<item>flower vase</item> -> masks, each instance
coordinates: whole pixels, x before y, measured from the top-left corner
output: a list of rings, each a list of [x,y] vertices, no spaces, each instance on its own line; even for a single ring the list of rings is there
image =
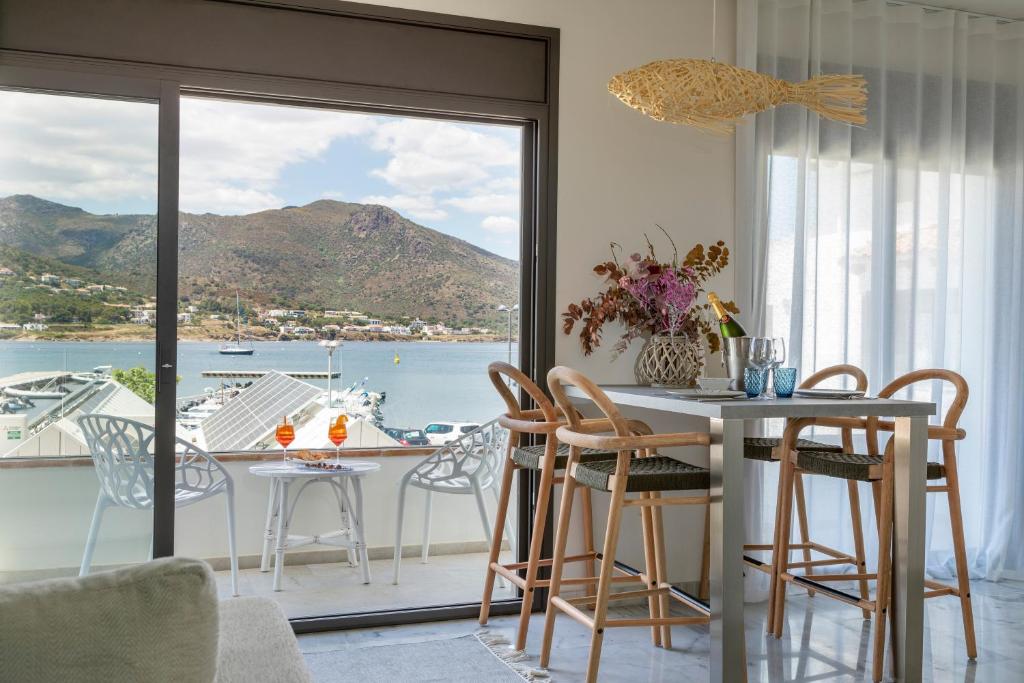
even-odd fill
[[[686,336],[655,335],[646,340],[636,361],[634,370],[637,383],[643,385],[677,387],[693,387],[704,366],[704,354],[702,344]]]

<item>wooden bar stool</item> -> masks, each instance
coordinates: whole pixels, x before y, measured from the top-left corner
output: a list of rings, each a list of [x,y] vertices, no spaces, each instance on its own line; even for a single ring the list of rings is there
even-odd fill
[[[709,473],[707,469],[687,464],[669,457],[656,455],[656,447],[709,446],[711,439],[708,433],[634,434],[629,425],[603,391],[578,371],[558,366],[548,373],[549,389],[568,421],[556,431],[558,440],[570,446],[557,532],[540,665],[549,666],[555,618],[558,611],[564,612],[592,630],[592,638],[586,681],[596,682],[605,628],[646,626],[651,628],[654,640],[660,628],[662,645],[671,647],[671,625],[709,623],[709,610],[704,604],[674,591],[667,578],[662,516],[662,505],[708,505]],[[562,576],[566,560],[566,548],[573,498],[577,488],[611,493],[608,518],[596,593],[567,598],[561,596],[562,586],[571,584]],[[611,593],[620,524],[623,508],[640,506],[647,571],[641,574],[646,589]],[[608,419],[589,425],[579,418],[565,392],[564,385],[575,386],[594,402]],[[610,600],[648,598],[651,616],[647,618],[607,618]],[[616,459],[587,462],[581,460],[582,451],[589,448],[617,451]],[[696,612],[696,616],[669,616],[669,596]],[[704,495],[692,497],[661,497],[662,491],[687,491],[700,490]],[[591,604],[595,605],[592,616],[581,609]],[[627,498],[626,493],[639,493],[641,497]],[[695,552],[700,552],[700,544],[694,543]]]
[[[789,567],[802,567],[808,575],[812,575],[815,567],[824,567],[850,565],[858,568],[858,572],[866,571],[858,487],[855,481],[848,482],[848,498],[851,514],[855,550],[853,555],[814,541],[810,538],[802,477],[797,473],[794,480],[794,491],[797,514],[797,523],[800,534],[800,543],[789,543],[789,551],[796,550],[802,552],[802,562],[790,563]],[[798,386],[803,389],[811,389],[831,378],[847,376],[852,378],[857,390],[866,392],[868,385],[867,375],[854,365],[842,364],[829,367],[814,373]],[[779,462],[781,456],[779,450],[782,439],[775,437],[749,437],[744,439],[744,455],[745,459],[773,463]],[[772,576],[774,557],[766,563],[746,553],[772,551],[775,545],[774,536],[778,533],[779,525],[781,485],[778,489],[773,544],[744,544],[744,560],[747,565]],[[842,452],[845,447],[804,439],[796,439],[795,450]],[[768,622],[771,630],[774,603],[773,593],[769,593]],[[868,582],[862,579],[859,586],[862,599],[868,597]],[[811,551],[825,555],[825,559],[814,559]],[[849,435],[849,430],[843,430],[844,446]],[[807,587],[809,595],[814,596],[814,589]],[[704,579],[702,575],[702,599],[704,596]],[[869,612],[865,611],[864,618],[870,618]]]
[[[489,617],[493,587],[497,575],[505,578],[524,591],[515,649],[524,650],[535,589],[549,587],[549,580],[538,578],[540,568],[552,565],[551,558],[540,558],[552,486],[563,482],[563,478],[556,476],[556,471],[564,470],[569,454],[569,447],[558,443],[553,433],[566,423],[560,412],[537,385],[521,371],[507,363],[495,362],[488,366],[489,377],[509,411],[498,418],[499,424],[510,431],[506,455],[479,619],[480,624],[486,624]],[[527,561],[504,564],[498,562],[515,472],[526,469],[539,472],[532,533]],[[581,497],[583,516],[583,553],[565,559],[571,562],[588,562],[589,579],[573,579],[596,587],[594,563],[598,555],[594,544],[590,494],[588,489]],[[584,449],[579,456],[582,463],[617,457],[617,451],[604,449]],[[528,394],[537,408],[523,411],[505,378],[512,380]],[[650,434],[650,428],[640,421],[630,420],[626,426],[633,433]],[[545,436],[546,440],[543,445],[528,445],[522,442],[529,435]],[[582,420],[591,428],[612,428],[607,420]],[[622,571],[631,580],[641,580]]]
[[[848,429],[861,428],[865,430],[868,454],[809,451],[792,451],[782,464],[783,510],[777,547],[787,547],[791,522],[793,482],[797,472],[871,483],[874,489],[879,538],[879,556],[875,573],[817,575],[809,577],[791,573],[787,553],[781,553],[777,566],[774,588],[775,596],[774,635],[781,638],[783,628],[786,586],[790,583],[807,586],[809,581],[824,582],[859,580],[875,580],[875,600],[861,599],[837,589],[826,588],[822,594],[870,611],[874,616],[872,664],[873,681],[880,681],[883,673],[885,623],[891,595],[893,508],[893,443],[890,437],[883,454],[879,455],[878,432],[895,432],[895,423],[872,418],[823,418],[794,421],[787,429],[783,446],[793,442],[801,429],[810,424],[820,424]],[[968,399],[969,390],[965,379],[955,372],[939,369],[927,369],[909,373],[896,379],[879,392],[879,397],[886,398],[915,383],[936,380],[952,384],[956,393],[940,425],[928,427],[928,438],[942,443],[943,462],[928,462],[926,472],[928,482],[944,480],[944,484],[929,484],[926,491],[946,493],[950,514],[958,585],[950,586],[931,580],[925,580],[925,598],[953,595],[960,599],[968,656],[974,660],[977,655],[958,483],[955,443],[965,438],[967,433],[957,425]]]

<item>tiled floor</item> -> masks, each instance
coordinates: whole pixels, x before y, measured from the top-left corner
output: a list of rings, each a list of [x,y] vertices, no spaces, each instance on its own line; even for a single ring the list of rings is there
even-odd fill
[[[750,683],[786,681],[870,681],[870,623],[862,620],[858,610],[821,597],[811,598],[794,592],[788,602],[786,635],[780,642],[764,635],[764,604],[747,606],[747,640]],[[978,661],[969,664],[964,650],[958,601],[949,597],[926,601],[925,680],[935,683],[1005,683],[1024,681],[1024,582],[983,583],[978,581],[973,591],[979,653]],[[673,650],[665,651],[651,647],[648,629],[615,629],[605,637],[600,680],[612,682],[707,681],[708,629],[680,627],[673,629]],[[479,630],[473,619],[396,627],[303,635],[298,638],[303,652],[377,646],[401,642],[452,638]],[[570,619],[561,616],[557,623],[550,673],[552,683],[582,681],[589,645],[590,633]],[[533,615],[527,650],[535,664],[543,625],[543,615]],[[510,638],[514,635],[514,617],[493,618],[488,628]]]
[[[300,564],[284,566],[282,590],[276,593],[272,589],[273,573],[250,569],[241,570],[239,576],[240,595],[263,595],[274,599],[290,618],[476,602],[481,599],[487,555],[483,553],[432,555],[427,564],[422,564],[418,556],[403,558],[400,585],[392,585],[392,560],[371,560],[371,584],[363,584],[360,569],[351,567],[346,563]],[[220,598],[230,597],[230,572],[219,570],[216,574]],[[512,592],[496,587],[495,599],[514,596]]]

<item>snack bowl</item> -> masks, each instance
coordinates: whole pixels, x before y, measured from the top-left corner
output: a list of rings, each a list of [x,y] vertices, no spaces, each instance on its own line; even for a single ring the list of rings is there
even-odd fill
[[[722,391],[730,389],[730,386],[733,380],[727,377],[697,377],[697,383],[700,388],[704,390],[713,390]]]

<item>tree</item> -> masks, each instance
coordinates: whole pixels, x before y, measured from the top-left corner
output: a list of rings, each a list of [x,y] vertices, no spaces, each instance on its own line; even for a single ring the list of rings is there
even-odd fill
[[[156,383],[156,374],[148,371],[142,365],[126,370],[114,369],[112,375],[114,380],[126,387],[151,404],[155,403]],[[181,377],[176,375],[176,382],[180,382]]]

